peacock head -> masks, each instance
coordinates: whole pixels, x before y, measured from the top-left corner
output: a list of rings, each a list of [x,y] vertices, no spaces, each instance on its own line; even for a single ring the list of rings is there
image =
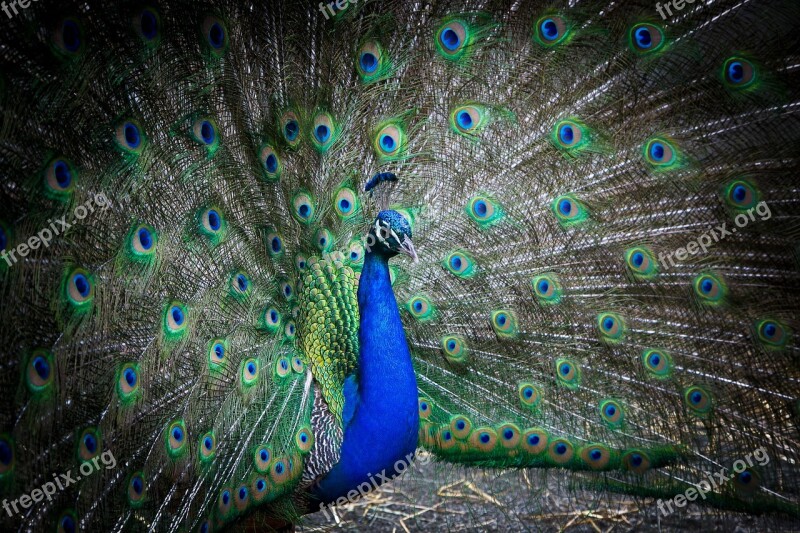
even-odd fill
[[[411,226],[406,218],[398,212],[393,210],[382,210],[378,215],[367,237],[366,249],[367,253],[376,253],[392,257],[398,254],[405,254],[417,262],[417,255],[412,242],[412,231]]]

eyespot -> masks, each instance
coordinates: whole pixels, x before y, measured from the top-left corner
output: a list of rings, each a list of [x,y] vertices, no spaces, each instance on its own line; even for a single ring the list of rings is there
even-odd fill
[[[128,237],[128,251],[131,257],[137,259],[145,259],[153,256],[156,250],[157,240],[157,234],[151,226],[147,225],[134,226]]]
[[[54,381],[55,371],[52,353],[46,350],[38,349],[32,352],[28,359],[26,370],[26,384],[30,392],[34,394],[40,394],[51,388]]]
[[[630,248],[625,252],[625,258],[626,264],[632,274],[637,277],[642,278],[648,278],[657,274],[657,264],[653,252],[648,248],[642,246]]]
[[[611,452],[607,447],[599,444],[592,444],[583,448],[580,453],[581,458],[592,470],[602,470],[606,468],[611,458]]]
[[[364,82],[369,82],[377,80],[386,74],[386,59],[382,48],[377,42],[371,41],[363,44],[360,49],[357,56],[356,67],[359,74]]]
[[[537,455],[543,452],[547,447],[549,438],[547,432],[539,428],[530,428],[525,430],[522,436],[522,447],[528,454]]]
[[[12,439],[6,435],[0,435],[0,477],[4,476],[13,470],[15,463],[15,459],[14,444]]]
[[[272,307],[268,307],[264,312],[262,319],[262,323],[265,329],[270,333],[274,333],[280,330],[281,326],[281,314],[276,308]]]
[[[121,402],[124,404],[131,402],[137,398],[139,393],[140,387],[139,370],[137,364],[130,362],[121,366],[118,372],[117,385],[117,392]]]
[[[484,195],[476,195],[469,200],[466,206],[466,212],[470,219],[474,222],[481,228],[487,228],[497,223],[504,215],[502,208],[499,203]]]
[[[308,259],[306,255],[301,253],[295,254],[295,265],[298,271],[303,272],[307,269],[308,265]]]
[[[556,15],[547,15],[537,20],[535,39],[539,44],[546,46],[552,46],[563,41],[568,34],[568,28],[564,19]]]
[[[67,17],[59,22],[53,34],[53,44],[60,53],[66,56],[73,56],[83,51],[84,47],[83,36],[84,38],[82,24],[74,17]]]
[[[229,286],[231,294],[238,297],[246,296],[251,290],[251,282],[248,276],[243,271],[239,271],[232,274],[229,282]]]
[[[583,222],[588,218],[588,214],[584,205],[577,199],[569,195],[556,197],[552,204],[552,209],[557,219],[561,225],[566,227]]]
[[[204,21],[202,27],[203,35],[211,53],[216,56],[222,56],[228,48],[229,40],[226,26],[218,17],[209,16]]]
[[[318,249],[322,252],[327,252],[333,247],[334,243],[334,239],[332,234],[329,230],[325,228],[320,228],[315,234],[315,243]]]
[[[0,221],[0,251],[4,251],[7,250],[10,238],[10,231],[2,221]]]
[[[316,148],[320,151],[325,151],[332,145],[336,138],[337,134],[337,128],[333,119],[328,113],[320,113],[314,119],[312,131],[312,139]]]
[[[437,31],[436,38],[437,48],[441,55],[448,59],[457,59],[463,55],[471,38],[468,26],[463,22],[459,20],[453,20],[440,27]]]
[[[360,202],[356,193],[351,189],[347,187],[343,187],[339,189],[334,198],[334,207],[338,216],[343,219],[349,219],[359,212],[360,206]]]
[[[251,491],[253,499],[256,503],[260,503],[264,501],[269,494],[269,487],[266,478],[262,476],[256,476],[251,484]]]
[[[559,438],[552,441],[548,449],[548,457],[557,464],[562,465],[571,461],[574,455],[574,449],[572,444],[567,439]]]
[[[466,343],[462,337],[450,335],[442,338],[442,346],[445,357],[450,363],[463,363],[466,359],[468,351]]]
[[[450,124],[452,129],[457,133],[471,136],[478,133],[486,126],[487,120],[487,111],[485,107],[475,104],[457,107],[450,113]]]
[[[314,220],[315,210],[315,202],[313,197],[311,194],[304,191],[298,191],[294,196],[292,201],[293,209],[292,214],[297,221],[304,224],[309,224]]]
[[[274,462],[271,466],[269,473],[272,482],[277,485],[281,485],[289,480],[291,471],[290,470],[289,460],[285,457],[276,457]]]
[[[574,363],[566,359],[558,359],[556,362],[556,375],[559,383],[570,389],[574,389],[578,387],[580,380],[580,374],[579,367]]]
[[[406,308],[413,317],[423,322],[433,319],[435,314],[435,309],[427,296],[420,294],[412,296],[406,304]]]
[[[288,301],[294,299],[294,287],[292,283],[285,279],[280,281],[280,291],[284,298]]]
[[[642,54],[648,54],[659,50],[665,42],[663,30],[659,27],[655,25],[647,23],[640,23],[635,25],[630,29],[629,38],[630,47],[635,52]]]
[[[541,403],[543,396],[542,388],[530,382],[521,382],[518,387],[518,396],[523,405],[531,408],[535,408]]]
[[[213,431],[209,431],[200,437],[199,444],[199,455],[201,462],[209,462],[215,457],[216,445],[216,438]]]
[[[378,156],[385,159],[394,157],[398,155],[403,151],[405,143],[405,133],[399,124],[390,123],[380,128],[375,138],[374,145]]]
[[[246,388],[250,387],[256,383],[258,379],[259,364],[257,359],[253,358],[249,358],[244,361],[240,372],[241,383],[242,387]]]
[[[430,399],[421,396],[418,400],[418,404],[419,414],[420,418],[426,420],[430,418],[432,410],[431,403]]]
[[[556,124],[553,135],[557,147],[568,151],[575,151],[586,144],[588,137],[585,131],[585,127],[577,122],[570,120],[562,120]]]
[[[166,434],[166,447],[169,455],[174,458],[180,456],[185,452],[187,439],[185,423],[181,420],[174,421],[168,426]]]
[[[210,118],[200,118],[195,121],[192,128],[192,135],[195,141],[205,146],[212,153],[219,145],[216,122]]]
[[[301,427],[295,435],[295,443],[298,449],[302,454],[306,454],[310,452],[313,446],[314,442],[314,436],[310,428],[311,427]]]
[[[672,361],[669,354],[661,350],[648,349],[643,352],[642,357],[642,361],[645,368],[652,376],[661,379],[670,377],[672,370]]]
[[[474,276],[476,272],[476,266],[472,258],[463,251],[453,251],[445,258],[444,265],[447,270],[458,277],[463,278],[470,278]]]
[[[128,120],[117,125],[116,134],[117,145],[124,151],[133,154],[140,154],[144,147],[145,141],[141,131],[140,125],[135,120]]]
[[[185,332],[188,324],[187,317],[187,310],[184,304],[177,302],[173,302],[165,308],[164,323],[165,332],[169,337],[176,338],[182,336]]]
[[[223,234],[226,222],[221,213],[217,209],[210,208],[201,212],[200,219],[200,228],[201,232],[211,237],[218,237]]]
[[[139,471],[132,474],[129,480],[127,493],[129,505],[133,508],[139,507],[143,502],[145,494],[145,481],[143,472]]]
[[[763,319],[756,322],[755,327],[758,338],[761,342],[769,347],[778,348],[785,346],[789,337],[785,326],[776,320],[770,319]]]
[[[260,156],[260,160],[263,166],[266,178],[271,181],[277,181],[280,177],[282,169],[282,163],[280,157],[274,148],[270,145],[266,145],[261,149]]]
[[[600,313],[597,318],[597,326],[602,337],[605,341],[611,343],[618,342],[625,336],[625,325],[620,316],[614,313]]]
[[[284,331],[285,337],[289,340],[294,340],[296,333],[296,328],[295,324],[293,320],[289,320],[284,327]]]
[[[502,338],[514,338],[518,333],[516,316],[514,312],[509,310],[496,310],[491,312],[491,323],[494,330],[497,335]]]
[[[743,58],[734,56],[726,60],[723,66],[723,78],[727,86],[738,89],[744,88],[753,84],[757,77],[756,69],[753,63]]]
[[[47,192],[53,197],[60,198],[68,195],[74,191],[75,185],[75,172],[70,162],[64,159],[53,159],[47,166],[45,173],[45,183]]]
[[[66,511],[60,515],[57,522],[58,526],[57,529],[57,533],[74,533],[78,531],[77,522],[77,517],[73,511]]]
[[[694,280],[693,285],[695,294],[702,303],[714,305],[721,303],[725,297],[727,292],[727,288],[723,282],[715,275],[710,273],[699,274]]]
[[[268,473],[273,453],[268,445],[261,445],[254,451],[254,466],[259,473]]]
[[[707,414],[712,408],[712,398],[708,391],[701,387],[696,385],[694,385],[687,388],[684,392],[684,400],[687,407],[696,414],[701,415]]]
[[[469,418],[463,415],[456,415],[451,418],[449,426],[454,436],[458,439],[465,439],[471,433],[472,427],[472,423]]]
[[[599,408],[601,418],[609,427],[617,427],[621,426],[624,420],[624,412],[619,402],[615,400],[605,400],[600,403]]]
[[[627,452],[623,455],[621,460],[622,464],[627,470],[641,475],[651,468],[651,461],[649,457],[646,453],[639,450],[632,450]]]
[[[355,240],[350,243],[349,250],[348,258],[351,265],[359,265],[363,264],[364,256],[364,248],[360,241]]]
[[[738,473],[734,472],[732,483],[735,491],[740,495],[748,496],[754,494],[761,485],[761,479],[758,473],[754,469],[748,468]]]
[[[421,442],[431,446],[435,446],[438,444],[439,449],[446,451],[451,450],[457,445],[457,441],[448,426],[441,426],[436,431],[435,435],[424,435],[420,437]]]
[[[275,229],[271,228],[267,230],[267,234],[265,239],[267,251],[272,258],[279,258],[283,256],[284,250],[283,240],[280,234]]]
[[[102,443],[99,432],[97,428],[90,427],[83,430],[80,434],[78,441],[78,456],[80,461],[83,462],[89,461],[100,453],[102,449]]]
[[[298,356],[294,356],[291,360],[292,369],[298,374],[302,374],[305,369],[305,365],[302,359]]]
[[[476,428],[469,437],[468,442],[471,448],[483,452],[489,452],[493,450],[497,444],[498,440],[498,435],[493,429],[486,427]]]
[[[499,425],[496,432],[499,437],[499,441],[502,447],[508,450],[516,449],[520,443],[522,438],[522,434],[519,428],[515,425],[510,423]]]
[[[661,138],[655,138],[650,140],[645,145],[644,150],[646,160],[652,165],[656,167],[663,168],[669,167],[676,162],[676,156],[677,152],[671,143]]]
[[[245,485],[240,485],[235,492],[236,496],[235,501],[235,505],[238,511],[242,512],[246,509],[249,503],[250,499],[249,488]]]
[[[76,307],[82,307],[90,304],[94,295],[94,283],[92,277],[84,269],[76,268],[71,271],[67,276],[66,291],[66,295],[70,303]]]
[[[734,180],[723,188],[723,199],[729,207],[739,210],[745,210],[753,208],[760,201],[760,193],[751,182],[744,180]]]
[[[233,499],[232,494],[230,488],[225,487],[220,490],[217,505],[217,511],[221,517],[226,517],[230,515],[233,503]]]
[[[217,370],[225,364],[228,356],[228,344],[226,340],[222,339],[213,339],[208,346],[208,362],[211,370]]]
[[[542,274],[532,278],[532,285],[534,293],[538,301],[542,304],[554,304],[560,301],[562,294],[562,290],[560,282],[558,278],[555,274]]]
[[[152,46],[156,44],[160,39],[160,35],[161,19],[159,14],[154,9],[147,7],[142,10],[134,17],[133,22],[134,30],[147,45]]]
[[[281,119],[281,130],[286,141],[291,147],[296,147],[300,140],[300,122],[295,112],[289,111],[284,113]]]
[[[278,376],[282,378],[288,376],[291,371],[291,366],[290,362],[288,358],[284,356],[279,358],[276,363],[276,372]]]

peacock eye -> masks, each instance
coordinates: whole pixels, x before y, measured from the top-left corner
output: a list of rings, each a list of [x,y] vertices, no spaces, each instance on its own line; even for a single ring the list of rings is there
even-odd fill
[[[383,59],[383,52],[380,46],[375,42],[367,42],[362,45],[358,53],[357,68],[358,71],[364,81],[370,81],[380,70]]]
[[[93,427],[91,427],[83,430],[79,438],[78,455],[81,462],[89,461],[100,453],[102,448],[102,443],[98,429]]]
[[[74,190],[74,180],[75,172],[71,165],[67,160],[61,159],[55,159],[50,162],[47,167],[45,173],[45,183],[49,191],[53,197],[64,197]]]
[[[320,113],[315,117],[312,128],[313,140],[316,148],[321,151],[325,151],[332,145],[335,138],[335,134],[336,130],[333,118],[327,113]]]
[[[472,104],[458,107],[451,112],[450,119],[451,128],[457,133],[463,134],[469,136],[476,134],[487,124],[487,111],[484,106],[476,104]]]
[[[561,226],[570,226],[585,221],[588,217],[587,210],[581,202],[575,198],[569,195],[565,195],[556,198],[552,204],[552,209]]]
[[[436,38],[437,48],[442,55],[449,59],[454,59],[460,57],[464,52],[470,38],[470,34],[468,26],[463,22],[459,20],[453,20],[448,22],[438,29]]]
[[[156,11],[149,7],[142,10],[137,17],[134,18],[134,28],[137,33],[147,44],[151,45],[155,43],[158,39],[160,31],[160,16]]]
[[[657,264],[653,252],[648,248],[642,246],[628,249],[625,253],[625,261],[632,274],[638,278],[646,278],[654,276],[657,272]]]
[[[694,280],[693,287],[696,295],[702,303],[711,304],[718,304],[725,298],[727,291],[727,287],[718,276],[712,273],[706,273],[698,275]]]
[[[405,135],[399,124],[390,123],[379,129],[375,139],[375,146],[377,154],[383,158],[390,158],[399,154],[403,149],[405,141]]]
[[[327,252],[333,247],[334,243],[334,239],[333,235],[330,230],[324,228],[320,228],[315,234],[315,241],[318,249],[322,252]]]
[[[271,228],[267,230],[266,241],[267,250],[271,257],[276,258],[282,256],[284,252],[283,241],[280,234],[275,230]]]
[[[444,265],[446,269],[456,276],[463,278],[471,278],[476,272],[476,266],[473,259],[463,251],[453,251],[445,258]]]
[[[69,301],[74,307],[83,307],[92,301],[94,294],[94,285],[89,273],[82,269],[75,269],[67,275],[66,290],[66,294]]]
[[[299,143],[300,137],[300,122],[295,112],[289,111],[284,113],[281,119],[281,130],[283,133],[284,138],[290,146],[294,147]]]
[[[496,334],[500,337],[514,337],[518,333],[517,328],[517,322],[516,315],[511,310],[496,310],[491,312],[491,324]]]
[[[204,20],[202,27],[203,35],[211,53],[216,56],[222,56],[228,47],[229,41],[227,29],[223,21],[216,17],[210,16]]]
[[[241,374],[240,378],[242,387],[249,387],[253,385],[257,382],[259,365],[257,359],[251,358],[244,361],[242,365]]]
[[[769,347],[774,348],[781,348],[786,344],[789,336],[785,327],[785,326],[776,320],[770,319],[764,319],[757,322],[755,328],[760,341]]]
[[[311,194],[304,191],[300,191],[295,194],[292,202],[293,206],[293,215],[295,219],[304,224],[309,224],[314,220],[315,212],[315,202],[313,197]]]
[[[756,69],[752,62],[740,57],[731,57],[724,62],[723,69],[723,76],[725,81],[728,86],[737,89],[744,88],[752,84],[756,78]]]
[[[612,427],[617,427],[623,424],[624,416],[624,412],[620,403],[615,400],[605,400],[600,403],[599,408],[601,419],[608,425]]]
[[[695,385],[694,385],[687,388],[684,392],[684,401],[686,406],[693,412],[699,415],[703,415],[709,412],[712,407],[712,398],[709,392],[705,388]]]
[[[349,247],[349,253],[348,257],[351,264],[358,265],[362,264],[364,257],[364,248],[360,241],[352,241]]]
[[[760,198],[760,194],[758,190],[750,181],[742,179],[743,180],[735,180],[726,185],[723,190],[723,199],[728,206],[738,210],[744,210],[749,209],[756,205]]]
[[[652,165],[659,168],[668,168],[676,162],[677,158],[677,152],[674,146],[669,142],[664,139],[658,138],[650,139],[645,145],[644,150],[646,160]]]
[[[83,50],[83,29],[81,23],[75,18],[71,17],[67,17],[60,22],[56,27],[53,37],[53,43],[56,49],[62,54],[66,56],[73,56]]]
[[[185,333],[188,323],[186,319],[187,310],[184,304],[176,302],[172,302],[165,310],[164,325],[164,330],[166,335],[171,338],[179,338]]]
[[[556,375],[560,384],[570,389],[574,389],[578,387],[580,380],[580,372],[578,366],[570,360],[566,359],[556,359]]]
[[[131,120],[127,120],[118,125],[116,131],[116,137],[117,145],[125,152],[133,154],[138,154],[142,152],[144,145],[144,141],[139,124],[135,121]]]
[[[622,339],[625,333],[625,326],[621,317],[614,313],[600,313],[597,318],[597,326],[603,339],[608,342],[616,342]]]
[[[583,131],[581,126],[577,122],[566,120],[559,122],[556,126],[556,136],[559,146],[566,149],[575,148],[581,145],[583,141]]]
[[[452,363],[461,363],[465,361],[467,356],[467,346],[465,341],[462,337],[454,335],[450,335],[442,338],[441,342],[443,351],[446,359]]]
[[[561,17],[554,14],[549,16],[545,16],[539,19],[536,24],[536,40],[541,44],[547,46],[552,46],[564,40],[568,33],[568,29],[565,20]]]
[[[630,31],[629,41],[632,49],[636,52],[642,54],[651,53],[660,49],[664,43],[664,34],[662,29],[655,25],[647,23],[641,23],[633,26]]]
[[[348,219],[354,216],[359,211],[360,203],[358,196],[350,187],[343,187],[339,189],[334,198],[334,207],[338,216],[343,219]]]

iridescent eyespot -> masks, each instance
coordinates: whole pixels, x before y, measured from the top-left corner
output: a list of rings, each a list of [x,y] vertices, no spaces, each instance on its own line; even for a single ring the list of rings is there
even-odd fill
[[[75,268],[67,274],[65,291],[67,299],[71,305],[77,308],[82,308],[88,306],[93,299],[94,293],[94,284],[93,279],[88,272],[80,268]]]
[[[155,254],[158,237],[152,226],[146,225],[137,225],[132,228],[127,239],[129,258],[139,261],[149,258]]]
[[[652,376],[661,379],[669,377],[672,372],[672,361],[669,354],[661,350],[648,349],[643,352],[642,357],[642,361],[645,368]]]
[[[249,358],[243,361],[240,373],[241,384],[244,389],[252,386],[258,381],[259,364],[258,360],[254,358]]]
[[[209,462],[215,457],[216,445],[216,438],[213,431],[209,431],[200,437],[199,444],[199,457],[202,462]]]
[[[348,256],[347,257],[351,265],[362,265],[364,258],[364,248],[360,241],[355,240],[350,243]]]
[[[53,383],[56,374],[54,366],[54,360],[52,355],[49,351],[41,349],[36,349],[30,355],[26,367],[26,384],[30,392],[34,394],[40,394],[50,389]]]
[[[236,497],[234,502],[236,509],[240,512],[245,511],[249,503],[249,498],[250,496],[248,487],[245,485],[240,485],[235,492]]]
[[[143,472],[139,471],[132,474],[129,479],[127,492],[128,502],[131,507],[135,509],[142,505],[145,494],[145,481]]]
[[[722,195],[723,199],[728,206],[737,210],[745,210],[753,208],[760,201],[760,193],[753,184],[749,181],[742,179],[740,180],[735,180],[725,186]]]
[[[693,285],[695,294],[702,303],[712,305],[720,304],[724,299],[727,293],[727,288],[723,281],[717,275],[710,273],[703,273],[694,278]]]
[[[279,358],[276,363],[276,372],[279,377],[284,377],[288,376],[291,371],[291,366],[290,362],[288,358],[284,356]]]
[[[213,153],[219,146],[219,140],[216,123],[212,118],[200,118],[195,120],[192,127],[192,136],[195,141],[205,146],[209,153]]]
[[[386,59],[382,48],[377,42],[371,41],[363,44],[360,49],[357,56],[356,65],[357,70],[363,81],[367,83],[378,79],[386,74]]]
[[[251,289],[251,283],[249,277],[243,271],[237,271],[232,274],[229,281],[229,289],[231,294],[236,297],[242,297],[248,295]]]
[[[694,385],[687,388],[684,392],[684,400],[687,407],[696,414],[701,415],[707,414],[712,408],[712,398],[707,390],[697,385]]]
[[[592,470],[601,470],[607,467],[611,459],[611,452],[607,447],[600,444],[590,444],[582,449],[580,453],[581,458]]]
[[[471,104],[458,107],[453,110],[450,115],[450,124],[452,129],[457,133],[465,135],[469,137],[478,133],[483,129],[487,122],[487,111],[485,107],[477,104]]]
[[[99,455],[102,450],[102,442],[99,431],[97,428],[90,427],[83,430],[80,434],[78,440],[78,457],[81,462],[86,462]]]
[[[305,365],[302,359],[298,355],[291,358],[291,363],[293,371],[299,374],[303,373],[305,369]]]
[[[254,455],[254,465],[256,470],[260,473],[268,473],[272,457],[272,453],[270,448],[266,445],[261,445],[255,450]]]
[[[266,500],[266,499],[269,494],[268,488],[269,488],[266,478],[262,476],[256,476],[251,484],[251,490],[253,495],[253,499],[256,503],[260,503]]]
[[[471,433],[472,427],[472,423],[469,418],[463,415],[454,415],[451,419],[449,425],[450,429],[455,437],[458,439],[465,439]]]
[[[208,362],[211,370],[216,370],[222,367],[226,362],[228,355],[228,342],[224,339],[213,339],[208,345]]]
[[[737,473],[738,470],[736,466],[739,463],[746,464],[741,459],[734,462],[734,475],[732,481],[734,488],[739,495],[749,496],[755,493],[761,485],[761,479],[757,471],[751,468],[747,468]]]
[[[187,441],[186,428],[183,420],[175,420],[167,428],[165,436],[167,453],[174,458],[183,454],[187,448]]]
[[[265,239],[266,247],[269,254],[272,258],[279,258],[283,256],[284,250],[283,240],[280,234],[274,228],[268,228]]]
[[[611,427],[620,427],[624,421],[624,412],[619,402],[615,400],[603,400],[599,406],[599,410],[601,418],[605,423]]]
[[[289,145],[293,147],[299,143],[300,139],[300,123],[296,113],[289,111],[284,113],[281,119],[281,129],[284,138]]]
[[[200,214],[200,231],[206,235],[213,238],[219,238],[224,234],[225,224],[225,220],[220,212],[213,208],[204,210]]]
[[[9,228],[0,220],[0,252],[7,250],[11,237],[11,233]]]
[[[49,162],[44,175],[47,194],[54,198],[63,198],[69,195],[75,189],[75,181],[74,179],[76,174],[70,162],[64,159],[59,158]]]
[[[392,159],[397,157],[404,151],[405,145],[405,133],[402,126],[399,122],[391,122],[379,128],[374,140],[374,145],[377,155],[382,159]]]
[[[668,168],[676,162],[677,158],[677,151],[671,143],[664,139],[660,138],[655,138],[648,141],[643,148],[646,161],[657,168],[664,169]]]
[[[491,324],[496,334],[502,338],[512,338],[518,335],[516,314],[510,310],[495,310],[491,312]]]
[[[439,449],[446,451],[451,450],[457,445],[457,441],[448,426],[441,426],[435,432],[433,435],[426,434],[421,436],[419,441],[427,446],[435,446],[438,444]],[[424,428],[420,428],[422,433]]]
[[[436,39],[437,49],[442,56],[448,59],[458,59],[463,55],[471,39],[470,29],[465,22],[456,19],[446,23],[437,30],[436,35]]]
[[[127,120],[119,124],[116,129],[116,139],[118,147],[127,153],[136,154],[140,154],[144,148],[145,140],[141,128],[137,122],[133,120]]]
[[[487,228],[497,223],[504,215],[502,208],[496,201],[485,195],[476,195],[469,200],[466,206],[466,212],[470,219],[482,228]]]
[[[218,497],[217,506],[217,511],[221,517],[225,518],[230,515],[233,503],[233,499],[231,491],[229,488],[226,487],[221,489]]]
[[[453,251],[444,259],[444,267],[453,274],[461,278],[471,278],[476,274],[477,268],[472,258],[463,251]]]
[[[530,382],[524,382],[519,384],[518,389],[518,396],[523,405],[532,408],[537,407],[543,399],[543,393],[542,388]]]
[[[632,450],[625,453],[622,457],[621,461],[623,466],[628,470],[637,474],[642,474],[651,468],[651,461],[649,457],[645,452],[638,450]]]
[[[302,272],[306,270],[308,266],[308,259],[306,255],[301,253],[296,254],[294,259],[295,265],[298,271]]]
[[[574,449],[572,444],[567,439],[559,438],[552,441],[548,449],[548,457],[557,464],[562,465],[571,461],[574,455]]]
[[[293,284],[289,281],[284,279],[280,281],[280,291],[283,297],[288,301],[293,300],[295,295],[294,288]]]
[[[622,340],[625,334],[625,324],[621,317],[614,313],[607,312],[603,313],[600,313],[597,318],[597,326],[602,337],[607,342],[613,343]]]
[[[280,177],[282,169],[282,164],[279,156],[275,149],[269,145],[265,145],[261,150],[260,157],[265,173],[266,178],[271,181],[277,181]]]
[[[429,399],[421,396],[418,400],[418,405],[419,415],[421,419],[429,419],[431,415],[431,403]]]
[[[295,324],[293,320],[289,320],[284,327],[284,332],[286,339],[291,340],[295,339],[296,333],[296,328]]]
[[[569,29],[565,20],[559,16],[555,15],[547,15],[537,20],[536,25],[535,40],[540,44],[547,46],[552,46],[561,42],[566,38],[569,33]]]
[[[298,449],[302,454],[306,454],[310,452],[313,446],[314,442],[314,436],[312,432],[311,428],[306,426],[299,429],[295,435],[295,443]]]
[[[312,127],[312,140],[317,150],[325,152],[334,142],[338,133],[336,125],[332,117],[327,113],[320,113],[314,119]]]
[[[133,19],[133,25],[136,32],[145,43],[150,46],[154,46],[158,42],[160,35],[161,19],[159,14],[154,9],[147,7],[142,10]]]
[[[556,198],[552,203],[551,207],[557,219],[562,226],[566,227],[580,223],[588,219],[588,213],[584,205],[576,198],[570,195],[564,195]]]
[[[360,208],[360,201],[355,191],[348,187],[342,187],[337,192],[334,198],[334,209],[339,217],[346,220],[351,218],[359,212]]]
[[[422,322],[434,319],[436,310],[426,295],[418,294],[420,295],[415,295],[410,298],[406,305],[407,310],[418,320],[422,321]]]
[[[292,214],[297,221],[303,224],[309,224],[315,219],[315,202],[313,196],[307,192],[302,190],[295,193],[292,200],[293,209]]]
[[[211,53],[216,56],[222,56],[225,52],[228,46],[229,42],[228,32],[224,23],[218,17],[209,16],[203,21],[202,30],[204,39]]]
[[[789,334],[786,327],[776,320],[770,319],[763,319],[755,322],[755,329],[759,340],[768,347],[777,348],[781,348],[785,346],[789,338]]]
[[[537,455],[543,452],[547,448],[549,439],[547,432],[539,428],[530,428],[525,430],[522,436],[522,447],[528,454]]]
[[[76,514],[72,511],[64,511],[59,517],[57,521],[57,533],[74,533],[78,531]]]
[[[0,479],[5,475],[12,471],[15,465],[15,455],[13,439],[6,435],[0,434]]]
[[[117,376],[117,392],[121,402],[124,404],[131,402],[139,396],[140,384],[140,380],[138,366],[134,363],[126,363],[120,367]]]
[[[502,447],[508,450],[515,449],[520,444],[522,437],[522,433],[517,425],[510,423],[506,423],[498,426],[496,432],[499,437],[499,441]]]
[[[53,43],[57,50],[64,56],[72,56],[80,52],[84,49],[83,36],[84,38],[82,24],[75,17],[67,17],[59,22],[55,29],[53,36]]]
[[[474,430],[469,437],[468,442],[471,448],[483,452],[489,452],[493,450],[497,444],[498,438],[498,434],[491,428],[485,427],[481,427]]]
[[[757,70],[753,63],[746,59],[734,56],[726,60],[722,68],[722,76],[727,86],[738,89],[744,88],[753,84],[757,77]]]
[[[626,264],[632,274],[638,278],[649,278],[657,274],[658,268],[658,264],[652,251],[648,248],[643,246],[628,248],[625,252],[625,258]]]
[[[442,348],[446,359],[452,363],[462,363],[465,361],[468,352],[466,343],[462,337],[450,335],[442,338]]]
[[[557,148],[568,154],[575,155],[589,144],[590,136],[588,128],[576,120],[563,120],[558,122],[555,126],[552,136],[553,142]]]
[[[538,275],[532,279],[532,285],[534,293],[540,304],[554,304],[560,301],[562,294],[562,288],[558,278],[555,274],[550,273]]]
[[[580,382],[580,372],[578,366],[574,363],[565,359],[558,359],[555,364],[556,376],[559,383],[570,389],[574,389],[578,387]]]
[[[640,23],[635,25],[630,29],[629,38],[631,49],[635,52],[642,54],[648,54],[659,50],[665,42],[663,30],[659,27],[655,25],[647,23]]]

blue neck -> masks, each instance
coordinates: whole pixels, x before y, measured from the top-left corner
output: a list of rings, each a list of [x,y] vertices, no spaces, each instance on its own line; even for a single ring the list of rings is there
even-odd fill
[[[402,472],[410,463],[409,459],[417,447],[419,421],[417,384],[408,346],[390,279],[387,256],[377,253],[367,253],[359,282],[358,297],[360,317],[359,341],[360,345],[357,374],[357,388],[352,380],[345,388],[345,419],[344,438],[339,461],[313,491],[313,495],[322,502],[333,502],[366,481],[373,487],[383,479],[394,476],[396,462],[405,461],[397,473]]]

